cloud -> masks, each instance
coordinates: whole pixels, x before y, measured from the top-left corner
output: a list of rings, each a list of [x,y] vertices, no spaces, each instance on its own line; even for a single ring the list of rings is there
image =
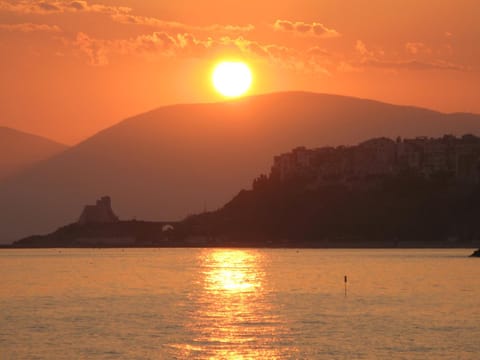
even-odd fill
[[[160,31],[125,39],[107,40],[93,38],[81,31],[72,42],[65,39],[65,44],[72,46],[74,52],[87,58],[87,63],[92,66],[103,66],[108,65],[111,56],[138,56],[148,58],[162,57],[163,56],[181,58],[197,58],[227,53],[231,55],[253,60],[264,61],[284,68],[317,73],[330,74],[320,61],[316,61],[310,53],[303,53],[295,49],[274,44],[263,44],[240,36],[236,37],[224,36],[216,38],[209,37],[202,39],[190,33],[171,33]]]
[[[256,28],[251,24],[243,25],[228,25],[216,24],[204,26],[195,26],[172,21],[167,21],[152,17],[139,16],[124,12],[123,13],[112,14],[112,19],[117,22],[124,24],[140,25],[145,26],[153,27],[158,29],[167,30],[185,31],[192,32],[200,31],[220,33],[241,33],[250,32]]]
[[[405,44],[405,48],[407,52],[413,55],[416,55],[422,53],[427,54],[431,54],[432,50],[422,42],[408,42]]]
[[[100,66],[107,65],[109,61],[107,56],[108,52],[108,45],[106,41],[91,38],[86,34],[80,31],[77,35],[73,45],[77,48],[88,57],[88,64],[94,66]]]
[[[27,23],[18,23],[16,24],[0,24],[0,30],[15,32],[31,33],[32,32],[50,32],[57,33],[62,31],[58,26],[54,25],[41,24]]]
[[[406,42],[405,47],[406,51],[415,58],[405,59],[399,58],[397,51],[388,57],[384,50],[380,49],[370,50],[363,41],[357,40],[355,45],[356,59],[345,59],[338,69],[341,71],[360,71],[368,67],[389,70],[410,70],[414,71],[431,70],[469,71],[472,70],[465,66],[440,59],[435,59],[431,56],[433,53],[432,49],[420,42]],[[422,59],[418,59],[418,55],[422,55]]]
[[[92,66],[103,66],[108,65],[110,56],[115,55],[129,55],[150,57],[155,56],[201,56],[210,46],[211,39],[202,41],[197,39],[192,34],[178,34],[174,35],[164,32],[154,32],[150,34],[143,34],[136,37],[125,39],[107,40],[94,38],[80,31],[72,42],[64,38],[64,43],[71,46],[76,53],[86,56],[88,64]]]
[[[47,12],[53,12],[60,11],[60,8],[58,7],[54,4],[42,1],[38,3],[38,8],[43,10]]]
[[[47,14],[73,12],[98,13],[107,15],[114,21],[123,24],[139,25],[153,27],[160,30],[171,31],[193,32],[200,31],[221,33],[225,34],[242,33],[253,31],[255,27],[250,24],[245,25],[217,24],[202,26],[194,26],[172,21],[167,21],[152,17],[141,16],[132,14],[133,8],[122,6],[114,6],[99,4],[92,4],[84,0],[20,0],[16,1],[8,0],[0,0],[0,10],[24,14]]]
[[[335,30],[327,27],[321,23],[313,22],[314,23],[294,22],[287,20],[276,20],[273,27],[276,31],[280,31],[291,32],[295,34],[302,35],[307,35],[319,37],[324,38],[329,38],[338,37],[341,35]]]
[[[263,44],[252,40],[246,39],[240,36],[235,38],[223,37],[219,40],[212,43],[212,49],[216,51],[223,51],[226,49],[236,51],[240,54],[249,58],[267,62],[280,67],[293,70],[299,70],[309,72],[320,72],[325,73],[325,71],[318,71],[319,69],[317,65],[313,66],[314,65],[307,54],[296,49],[276,44]]]
[[[42,15],[49,14],[80,11],[102,13],[110,15],[121,13],[128,13],[133,10],[129,7],[119,6],[113,6],[97,4],[90,4],[86,1],[82,0],[65,0],[61,1],[57,0],[20,0],[14,1],[4,0],[0,0],[0,11],[6,11],[23,14],[38,14]]]
[[[150,55],[172,56],[179,55],[181,50],[187,48],[192,43],[198,44],[197,40],[188,34],[176,35],[171,35],[165,32],[155,32],[151,34],[144,34],[133,38],[114,41],[110,44],[113,51],[126,55],[145,55],[152,56]],[[201,48],[205,46],[200,43]]]
[[[74,9],[78,11],[84,11],[88,6],[86,2],[84,1],[73,1],[71,2],[70,2],[69,6]]]
[[[370,59],[363,62],[362,65],[372,67],[390,69],[422,70],[442,70],[465,71],[470,71],[467,67],[453,63],[441,60],[424,61],[416,60],[403,60],[393,61],[374,59]]]
[[[336,69],[341,72],[349,73],[356,72],[361,72],[363,69],[357,65],[347,61],[340,61],[338,64]]]
[[[332,54],[328,51],[324,49],[317,46],[313,46],[315,47],[312,47],[307,50],[307,54],[311,56],[330,57]]]
[[[82,0],[65,0],[61,1],[57,0],[18,0],[14,1],[10,0],[0,0],[0,11],[6,11],[25,14],[46,14],[70,12],[91,12],[102,13],[112,15],[122,13],[128,13],[132,11],[132,9],[128,7],[116,6],[111,6],[99,4],[90,4],[86,1]]]
[[[365,56],[374,56],[374,52],[367,49],[366,45],[363,41],[359,40],[357,40],[355,45],[355,49],[360,55]]]

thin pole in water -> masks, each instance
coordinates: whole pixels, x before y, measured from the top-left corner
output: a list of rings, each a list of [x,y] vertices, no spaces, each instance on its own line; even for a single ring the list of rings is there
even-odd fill
[[[345,292],[345,298],[347,295],[347,275],[345,275],[344,278]]]

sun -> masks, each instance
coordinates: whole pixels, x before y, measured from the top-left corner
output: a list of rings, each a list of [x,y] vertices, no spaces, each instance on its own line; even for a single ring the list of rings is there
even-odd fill
[[[226,97],[237,97],[246,93],[249,89],[252,83],[252,74],[250,69],[246,63],[239,61],[224,61],[215,66],[212,76],[212,81],[215,88],[219,93]]]

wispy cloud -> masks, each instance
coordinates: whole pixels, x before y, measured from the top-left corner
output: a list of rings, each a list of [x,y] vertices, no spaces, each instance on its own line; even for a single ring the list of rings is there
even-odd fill
[[[396,69],[419,70],[443,70],[466,71],[471,70],[467,67],[457,64],[441,60],[424,61],[416,60],[417,59],[409,60],[402,60],[394,61],[374,59],[370,59],[363,62],[362,61],[362,65],[370,67],[382,68],[389,69]]]
[[[202,26],[195,26],[172,21],[167,21],[152,17],[139,16],[128,13],[118,13],[112,15],[112,19],[117,22],[124,24],[140,25],[147,26],[159,29],[166,30],[186,31],[193,32],[202,31],[220,33],[241,33],[250,32],[256,28],[251,24],[243,25],[217,24]]]
[[[360,55],[365,56],[373,56],[373,52],[367,49],[366,45],[363,41],[359,40],[357,40],[355,45],[355,49]]]
[[[8,0],[0,0],[0,11],[6,11],[24,14],[36,14],[45,15],[57,13],[75,12],[82,13],[97,13],[104,14],[110,17],[113,21],[124,24],[136,25],[153,27],[159,30],[171,31],[194,32],[199,31],[212,32],[224,34],[246,33],[252,31],[255,27],[251,24],[242,25],[226,24],[215,24],[203,26],[195,26],[173,21],[168,21],[156,18],[137,15],[133,14],[133,9],[129,7],[98,4],[94,4],[84,0],[66,0],[62,1],[54,0],[20,0],[16,1]]]
[[[87,55],[89,65],[99,66],[108,64],[108,56],[118,54],[124,55],[147,56],[171,56],[200,57],[214,52],[225,51],[229,53],[235,52],[239,54],[244,54],[248,53],[263,57],[274,57],[274,52],[279,50],[270,45],[262,45],[252,41],[239,37],[233,37],[225,36],[215,39],[209,37],[205,39],[201,39],[190,33],[170,33],[163,31],[144,34],[134,37],[125,39],[107,40],[93,38],[82,32],[77,34],[76,40],[69,42],[75,49]]]
[[[308,52],[303,53],[295,49],[275,44],[264,44],[241,37],[222,36],[217,38],[206,37],[202,39],[190,33],[181,33],[155,32],[125,39],[107,40],[94,38],[80,31],[73,41],[65,39],[65,43],[71,46],[76,53],[86,57],[88,64],[92,66],[107,66],[111,57],[120,55],[127,56],[137,56],[151,58],[158,56],[174,56],[178,58],[202,57],[225,53],[232,55],[236,55],[254,60],[265,61],[281,67],[309,72],[315,72],[329,74],[328,70],[318,61],[313,58],[313,54]]]
[[[430,48],[425,44],[422,42],[408,42],[405,44],[405,48],[407,52],[413,55],[422,54],[420,53],[427,54],[431,54],[432,52],[431,48]]]
[[[66,0],[62,1],[56,0],[0,0],[0,11],[5,11],[28,14],[45,14],[71,12],[94,12],[112,15],[120,13],[128,13],[132,11],[132,9],[128,7],[103,5],[101,4],[90,4],[86,1],[82,0]]]
[[[272,27],[276,30],[279,31],[291,32],[295,34],[315,36],[323,38],[328,38],[337,37],[341,34],[334,29],[326,27],[324,24],[315,22],[311,23],[288,21],[290,20],[276,20]]]
[[[76,39],[72,43],[75,49],[86,55],[88,59],[88,64],[94,66],[103,66],[109,64],[108,55],[109,48],[106,41],[102,40],[95,39],[90,37],[86,34],[82,32],[77,34]]]
[[[21,32],[25,33],[38,32],[46,32],[57,33],[62,31],[59,26],[53,25],[42,24],[28,23],[19,23],[15,24],[0,24],[0,30],[14,32]]]
[[[462,71],[470,71],[471,69],[465,66],[441,59],[432,58],[433,50],[422,42],[406,42],[405,49],[412,58],[403,59],[397,54],[392,54],[388,55],[383,49],[369,49],[363,41],[357,40],[355,46],[355,50],[358,57],[354,60],[344,62],[343,68],[347,71],[369,67],[390,70],[439,70]],[[422,55],[420,60],[420,55]]]
[[[159,56],[187,56],[191,57],[202,56],[208,49],[212,47],[212,39],[200,40],[188,33],[172,35],[166,32],[155,32],[148,34],[143,34],[133,38],[109,40],[94,38],[80,31],[72,42],[64,38],[65,44],[69,45],[79,54],[86,56],[88,64],[92,66],[104,66],[108,64],[111,56],[120,55],[129,55],[150,57]]]
[[[317,46],[313,46],[307,50],[307,53],[308,55],[318,57],[316,56],[325,57],[330,57],[332,54],[330,52],[325,49],[321,48]]]

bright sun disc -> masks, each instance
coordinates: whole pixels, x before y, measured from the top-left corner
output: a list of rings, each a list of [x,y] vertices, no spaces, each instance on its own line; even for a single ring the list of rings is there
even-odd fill
[[[252,75],[248,66],[242,62],[222,62],[215,67],[212,78],[215,89],[224,96],[229,97],[236,97],[242,95],[250,88],[252,81]]]

